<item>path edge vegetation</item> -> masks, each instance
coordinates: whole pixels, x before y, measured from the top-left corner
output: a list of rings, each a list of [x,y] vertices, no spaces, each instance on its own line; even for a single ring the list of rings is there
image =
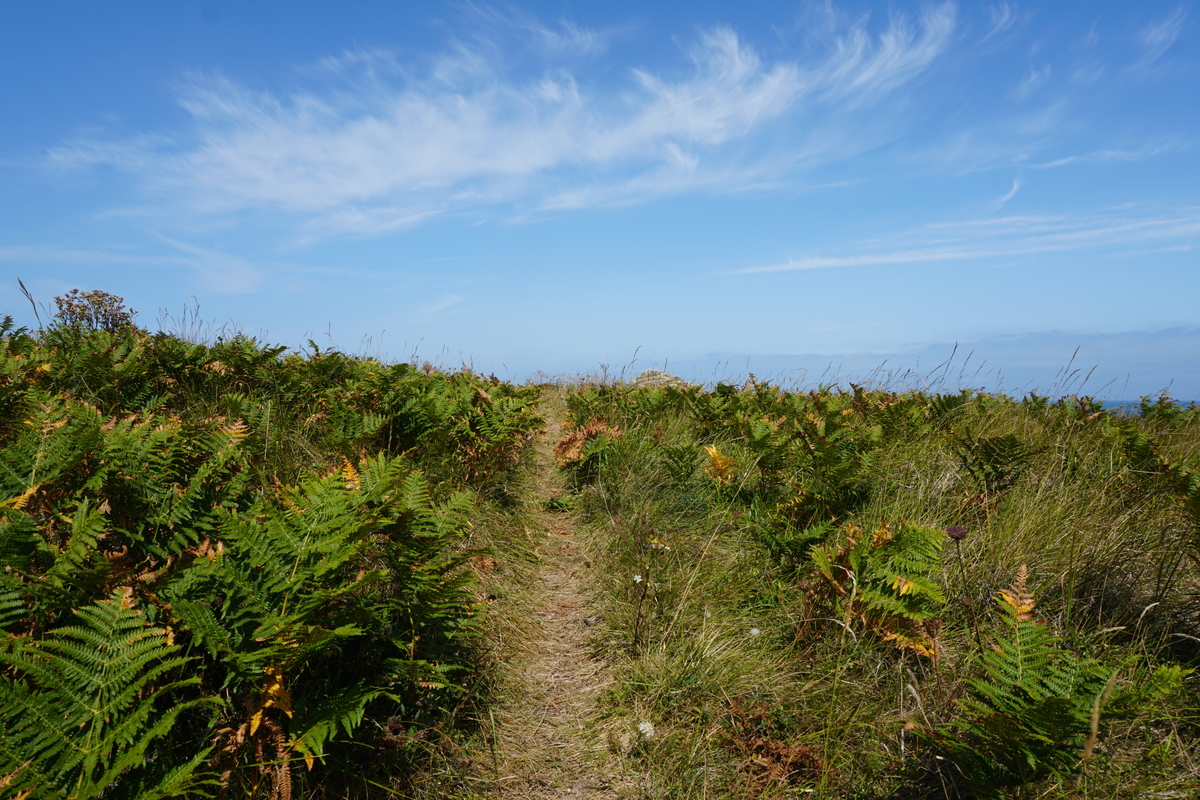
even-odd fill
[[[639,742],[637,767],[647,772],[647,797],[1185,797],[1200,790],[1197,681],[1200,506],[1200,408],[1146,397],[1135,417],[1106,411],[1088,397],[1010,399],[971,392],[937,395],[860,387],[791,393],[751,379],[742,387],[640,389],[622,385],[582,386],[571,398],[572,422],[583,440],[570,467],[581,512],[606,541],[603,649],[616,657],[609,713],[653,732]]]
[[[511,484],[540,422],[534,408],[541,391],[474,374],[377,361],[311,346],[303,355],[237,335],[205,343],[139,329],[118,298],[96,291],[62,297],[53,323],[36,332],[0,324],[0,661],[0,784],[6,797],[36,798],[233,796],[302,797],[444,796],[470,777],[457,742],[468,740],[488,699],[488,668],[480,642],[487,608],[477,578],[487,559],[485,529],[517,512]]]

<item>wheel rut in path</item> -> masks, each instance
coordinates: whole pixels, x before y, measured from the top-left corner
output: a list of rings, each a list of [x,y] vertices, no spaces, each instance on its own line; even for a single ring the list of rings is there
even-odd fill
[[[550,395],[542,406],[548,425],[536,445],[536,489],[534,518],[540,529],[532,532],[538,541],[538,569],[529,582],[533,618],[523,622],[529,634],[508,663],[509,699],[498,707],[496,718],[497,765],[491,798],[575,798],[590,800],[616,800],[636,796],[634,777],[623,775],[617,757],[608,751],[606,736],[598,724],[596,702],[608,683],[604,661],[594,658],[588,644],[589,627],[597,621],[585,584],[593,571],[572,511],[546,511],[542,501],[560,496],[564,485],[556,467],[553,447],[561,435],[562,391]]]

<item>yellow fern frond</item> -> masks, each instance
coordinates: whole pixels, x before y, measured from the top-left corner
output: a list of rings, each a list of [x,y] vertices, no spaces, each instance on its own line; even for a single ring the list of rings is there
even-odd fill
[[[267,672],[267,681],[263,689],[264,700],[260,709],[278,708],[289,717],[293,716],[292,700],[289,693],[284,686],[282,669],[278,667],[268,667]]]
[[[239,419],[232,423],[225,426],[220,430],[223,434],[235,440],[245,439],[249,432],[248,426],[243,420]]]
[[[927,657],[936,663],[940,656],[937,644],[931,639],[924,639],[913,637],[896,631],[881,630],[881,635],[884,640],[890,642],[898,649],[911,651]]]
[[[311,749],[305,745],[301,740],[295,740],[290,744],[291,748],[302,755],[306,764],[308,770],[311,771],[315,762],[315,756]]]
[[[16,510],[22,509],[39,489],[41,484],[37,484],[28,488],[27,490],[16,497],[0,502],[0,507],[8,506]]]
[[[709,464],[705,467],[708,474],[721,485],[728,484],[738,469],[733,459],[720,452],[716,446],[708,445],[705,449],[709,458]]]
[[[1033,619],[1036,605],[1035,595],[1027,588],[1028,569],[1023,563],[1018,569],[1013,583],[1006,589],[1001,590],[997,597],[998,601],[1012,609],[1016,616],[1017,621],[1028,621]]]
[[[280,499],[284,506],[296,514],[304,514],[304,509],[300,506],[287,494],[287,490],[279,480],[275,477],[274,483]]]
[[[811,495],[799,485],[794,484],[790,487],[796,490],[797,494],[794,498],[782,502],[778,507],[779,512],[788,512],[799,508],[805,505]]]
[[[343,456],[343,460],[344,464],[342,472],[342,476],[346,482],[346,488],[356,491],[360,489],[361,483],[359,473],[349,459]]]

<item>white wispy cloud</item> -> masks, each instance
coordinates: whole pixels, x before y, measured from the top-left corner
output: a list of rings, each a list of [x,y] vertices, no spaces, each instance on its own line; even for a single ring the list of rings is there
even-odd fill
[[[46,245],[20,245],[0,247],[0,261],[9,262],[53,263],[64,264],[99,264],[121,266],[155,267],[186,264],[183,259],[176,257],[167,257],[135,254],[98,248],[80,249]]]
[[[1027,165],[1032,169],[1051,169],[1076,164],[1096,164],[1134,162],[1173,152],[1185,151],[1194,147],[1190,143],[1176,139],[1172,139],[1149,144],[1135,149],[1107,149],[1094,151],[1077,155],[1067,156],[1046,162]]]
[[[1004,2],[996,6],[988,6],[989,25],[987,33],[982,37],[981,41],[985,41],[1011,30],[1018,20],[1017,4],[1008,2]]]
[[[1170,49],[1180,37],[1186,17],[1186,12],[1183,6],[1178,6],[1164,18],[1149,25],[1140,32],[1138,40],[1145,50],[1142,64],[1150,64],[1156,61]]]
[[[100,248],[81,249],[39,245],[0,247],[0,262],[128,267],[159,270],[188,270],[204,290],[216,294],[243,294],[257,290],[263,281],[261,270],[254,264],[244,259],[215,250],[198,246],[157,234],[151,236],[170,246],[176,254],[124,252]]]
[[[300,243],[306,244],[340,232],[353,231],[365,234],[380,234],[414,227],[441,213],[443,209],[431,209],[399,208],[387,206],[373,206],[360,204],[332,210],[324,214],[312,217],[302,225]]]
[[[577,56],[590,56],[605,52],[613,35],[611,31],[603,31],[579,25],[569,19],[561,19],[557,25],[547,24],[532,14],[511,6],[504,8],[482,4],[468,3],[463,8],[471,18],[488,26],[507,27],[540,49],[555,55],[565,54]]]
[[[1151,245],[1162,249],[1191,248],[1200,232],[1200,207],[1188,207],[1171,213],[1137,216],[1127,208],[1077,215],[1024,215],[927,226],[888,243],[864,245],[853,254],[789,258],[786,262],[737,270],[732,274],[758,274],[847,267],[966,261],[1041,253],[1106,248],[1110,250]]]
[[[997,204],[1002,205],[1015,196],[1021,187],[1021,182],[1019,178],[1014,179],[1012,187],[1010,191],[1000,198],[998,199]]]
[[[52,149],[49,161],[63,167],[115,166],[136,176],[157,203],[215,216],[256,208],[297,216],[304,237],[314,238],[342,232],[379,233],[416,225],[434,215],[506,205],[515,213],[609,202],[634,202],[684,191],[739,191],[800,163],[826,163],[855,151],[852,137],[816,136],[814,132],[896,93],[923,73],[949,48],[957,22],[953,3],[929,7],[916,21],[897,14],[874,33],[865,18],[844,23],[801,57],[768,61],[729,27],[707,28],[686,51],[685,70],[627,69],[618,85],[603,84],[591,73],[568,69],[557,54],[604,53],[608,36],[567,22],[549,26],[529,17],[470,5],[479,18],[520,31],[541,60],[537,68],[514,72],[481,33],[469,42],[453,40],[421,68],[401,64],[393,54],[369,50],[324,60],[317,68],[342,83],[334,89],[303,89],[284,94],[253,90],[223,75],[193,75],[179,87],[179,102],[191,117],[191,129],[130,139],[86,138]],[[773,144],[748,157],[740,143],[768,133]]]
[[[423,313],[431,315],[447,309],[461,302],[465,298],[456,294],[445,294],[438,300],[422,309]]]
[[[154,236],[183,254],[180,261],[190,267],[200,282],[204,290],[213,294],[233,295],[251,293],[261,286],[263,279],[260,269],[250,261],[221,251],[196,245],[158,234]]]
[[[1158,125],[1136,137],[1123,131],[1110,137],[1113,146],[1053,157],[1049,154],[1069,152],[1083,143],[1076,140],[1080,119],[1085,119],[1088,112],[1078,98],[1056,97],[1050,100],[1015,108],[1006,107],[1003,115],[967,124],[954,131],[953,136],[910,151],[908,157],[915,162],[941,170],[962,174],[1000,169],[1008,170],[1017,165],[1020,169],[1045,170],[1075,165],[1097,165],[1134,163],[1172,154],[1190,154],[1196,152],[1200,139],[1190,131],[1176,132]]]
[[[1051,70],[1050,65],[1045,65],[1042,69],[1032,68],[1026,76],[1013,90],[1012,94],[1017,99],[1022,100],[1028,97],[1032,94],[1046,81],[1050,74]]]

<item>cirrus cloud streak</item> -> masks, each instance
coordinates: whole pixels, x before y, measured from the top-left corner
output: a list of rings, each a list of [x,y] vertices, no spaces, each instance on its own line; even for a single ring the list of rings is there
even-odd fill
[[[858,254],[790,258],[784,263],[736,269],[732,274],[760,274],[820,269],[976,260],[1046,253],[1108,248],[1113,251],[1148,246],[1159,249],[1191,249],[1200,233],[1200,208],[1191,207],[1164,214],[1135,216],[1125,208],[1078,215],[1025,215],[947,224],[928,225],[883,247],[876,243],[864,245]]]
[[[602,37],[567,22],[560,32],[533,22],[524,24],[544,42],[590,42],[589,49],[574,48],[569,70],[557,47],[537,47],[538,68],[515,75],[478,42],[453,42],[422,68],[407,68],[386,52],[358,52],[322,62],[318,71],[335,81],[336,90],[297,89],[289,93],[256,91],[220,75],[192,75],[179,90],[179,102],[191,118],[187,131],[148,133],[133,139],[83,139],[52,149],[49,161],[60,167],[114,166],[131,174],[160,207],[218,216],[253,208],[296,216],[309,238],[344,232],[382,233],[417,224],[431,215],[505,205],[517,212],[642,200],[688,191],[736,191],[779,176],[780,165],[829,162],[879,142],[853,138],[833,147],[836,136],[819,134],[857,111],[876,108],[924,73],[951,45],[957,23],[953,3],[927,9],[917,21],[896,14],[883,29],[873,33],[864,18],[830,33],[818,50],[769,62],[730,27],[701,30],[678,69],[627,68],[615,86],[578,69],[579,57],[603,58]],[[759,135],[775,144],[751,146]]]

